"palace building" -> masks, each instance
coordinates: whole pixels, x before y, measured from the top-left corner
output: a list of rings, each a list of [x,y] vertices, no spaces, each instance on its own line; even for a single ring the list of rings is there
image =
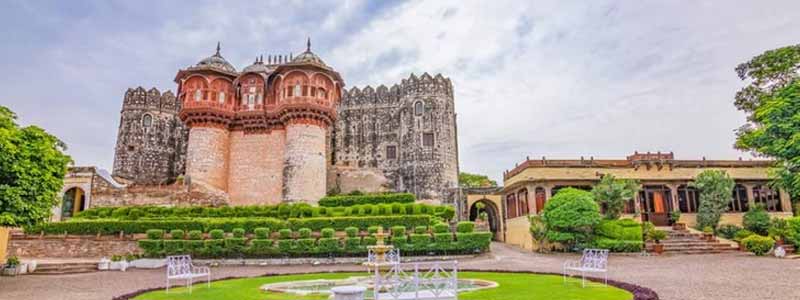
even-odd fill
[[[640,181],[641,189],[637,196],[625,205],[625,216],[651,222],[658,226],[670,225],[669,216],[672,211],[681,211],[681,222],[694,226],[699,205],[698,191],[689,184],[701,171],[712,169],[723,170],[734,179],[736,184],[732,192],[728,212],[723,215],[721,223],[741,225],[744,212],[758,204],[764,205],[771,215],[781,217],[790,217],[792,213],[790,197],[786,191],[770,188],[768,170],[772,162],[764,160],[685,160],[675,159],[673,153],[635,153],[623,159],[596,159],[592,157],[576,159],[528,159],[503,174],[504,187],[486,195],[471,195],[466,207],[474,209],[475,203],[483,203],[488,209],[490,221],[497,223],[498,238],[514,243],[525,244],[529,238],[527,216],[541,212],[545,204],[559,189],[567,187],[589,190],[607,173],[622,179],[634,179]],[[470,213],[471,220],[476,217]]]

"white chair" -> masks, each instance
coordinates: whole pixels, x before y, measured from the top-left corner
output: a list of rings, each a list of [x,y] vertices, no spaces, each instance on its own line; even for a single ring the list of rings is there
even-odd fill
[[[194,278],[199,278],[206,277],[207,285],[210,288],[210,269],[207,267],[197,267],[193,265],[191,257],[187,255],[182,255],[180,256],[169,256],[166,258],[167,264],[166,292],[169,292],[170,284],[170,280],[186,280],[190,294],[192,291],[192,283]]]
[[[563,264],[563,279],[565,284],[567,276],[572,277],[572,272],[580,272],[582,279],[582,286],[585,287],[585,283],[586,273],[603,273],[604,277],[604,282],[607,286],[607,274],[608,256],[609,250],[603,249],[585,249],[580,260],[578,261],[568,261]]]

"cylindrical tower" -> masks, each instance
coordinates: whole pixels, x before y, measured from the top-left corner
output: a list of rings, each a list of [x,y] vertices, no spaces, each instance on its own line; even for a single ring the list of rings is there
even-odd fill
[[[221,56],[218,43],[216,54],[200,61],[197,65],[178,72],[175,79],[178,84],[178,96],[182,102],[180,117],[189,128],[189,135],[187,144],[186,175],[191,182],[201,182],[226,192],[228,187],[229,143],[230,133],[228,127],[234,113],[232,81],[237,75],[235,68]]]
[[[279,117],[285,125],[286,135],[286,147],[283,177],[284,181],[283,193],[285,202],[304,202],[315,203],[326,194],[327,186],[326,132],[336,118],[336,108],[341,98],[341,89],[344,84],[339,74],[325,64],[318,56],[310,51],[310,41],[306,51],[287,64],[282,65],[276,69],[278,79],[273,87],[278,99],[278,104],[281,108],[278,113]]]

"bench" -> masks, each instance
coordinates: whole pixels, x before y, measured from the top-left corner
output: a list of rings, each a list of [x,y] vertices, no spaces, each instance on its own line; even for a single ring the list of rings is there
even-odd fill
[[[585,287],[586,273],[604,273],[604,282],[607,286],[607,270],[609,250],[603,249],[584,249],[580,260],[576,261],[568,261],[563,264],[562,272],[564,283],[566,283],[567,276],[572,277],[572,272],[580,272],[582,279],[582,286]]]
[[[180,256],[169,256],[166,258],[167,262],[167,267],[166,272],[167,276],[166,281],[166,292],[169,292],[170,284],[170,280],[186,280],[190,294],[192,290],[192,283],[195,278],[200,278],[205,277],[207,282],[207,286],[210,287],[210,269],[207,267],[198,267],[193,265],[191,257],[187,255],[182,255]]]

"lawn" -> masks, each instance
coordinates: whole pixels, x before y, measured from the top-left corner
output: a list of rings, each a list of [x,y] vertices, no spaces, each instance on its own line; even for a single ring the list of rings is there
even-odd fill
[[[607,287],[597,283],[587,284],[586,288],[581,288],[579,279],[570,279],[565,286],[560,276],[548,275],[504,273],[474,272],[460,272],[458,278],[469,279],[482,279],[497,282],[500,287],[459,294],[460,300],[542,300],[546,299],[577,300],[589,299],[594,300],[633,300],[633,295],[627,291],[613,287]],[[135,298],[141,300],[227,300],[317,300],[328,299],[328,295],[301,296],[290,294],[260,292],[259,287],[264,284],[287,281],[319,279],[339,279],[354,276],[363,276],[363,273],[318,273],[312,274],[293,275],[235,279],[212,282],[210,290],[203,284],[195,285],[192,295],[184,288],[171,289],[169,295],[162,291],[156,291],[143,294]]]

